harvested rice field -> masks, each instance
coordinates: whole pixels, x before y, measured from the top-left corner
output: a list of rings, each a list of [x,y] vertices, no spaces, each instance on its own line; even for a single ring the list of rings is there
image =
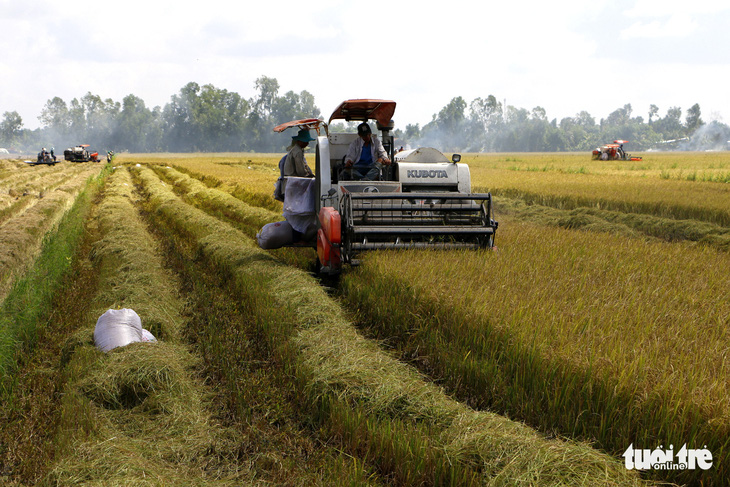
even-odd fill
[[[592,161],[586,154],[464,154],[475,191],[492,193],[499,227],[494,251],[373,251],[336,279],[321,280],[313,271],[316,252],[310,248],[260,249],[254,236],[265,224],[282,220],[282,205],[271,197],[281,154],[119,154],[112,163],[65,163],[47,167],[0,159],[0,481],[1,485],[193,485],[550,486],[729,485],[730,424],[730,278],[730,153],[645,153],[642,161]],[[104,353],[95,346],[94,327],[106,309],[133,309],[156,340],[136,342]]]

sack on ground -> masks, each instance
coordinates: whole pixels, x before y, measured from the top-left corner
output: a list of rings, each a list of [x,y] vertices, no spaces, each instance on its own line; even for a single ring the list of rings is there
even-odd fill
[[[268,250],[280,248],[286,245],[293,243],[293,234],[291,225],[286,221],[280,221],[282,222],[277,222],[266,224],[256,236],[259,246],[263,249]]]
[[[107,352],[115,348],[125,346],[131,343],[146,341],[156,341],[153,335],[148,331],[142,328],[141,320],[138,314],[132,309],[123,308],[119,310],[110,309],[100,316],[97,321],[94,333],[94,340],[96,347],[105,352]]]

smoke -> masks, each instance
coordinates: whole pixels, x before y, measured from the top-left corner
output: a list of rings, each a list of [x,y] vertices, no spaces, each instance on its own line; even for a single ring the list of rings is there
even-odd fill
[[[688,151],[713,151],[728,150],[730,147],[730,127],[717,121],[713,121],[701,126],[692,133],[687,140],[680,142],[677,150]]]

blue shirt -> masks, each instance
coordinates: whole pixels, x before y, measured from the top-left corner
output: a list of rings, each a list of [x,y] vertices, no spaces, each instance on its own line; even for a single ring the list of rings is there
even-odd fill
[[[371,146],[372,142],[363,145],[360,158],[355,164],[358,168],[369,168],[373,163],[372,153]]]

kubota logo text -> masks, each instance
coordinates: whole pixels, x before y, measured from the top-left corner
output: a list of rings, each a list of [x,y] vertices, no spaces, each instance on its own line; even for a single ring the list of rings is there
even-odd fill
[[[407,170],[407,178],[448,178],[447,170]]]
[[[625,465],[627,469],[647,470],[649,469],[660,470],[692,470],[698,468],[703,470],[707,470],[712,467],[713,460],[712,454],[706,447],[702,449],[687,449],[685,443],[675,455],[672,444],[667,450],[662,450],[662,446],[654,450],[644,449],[635,449],[631,444],[623,454],[625,461]]]

